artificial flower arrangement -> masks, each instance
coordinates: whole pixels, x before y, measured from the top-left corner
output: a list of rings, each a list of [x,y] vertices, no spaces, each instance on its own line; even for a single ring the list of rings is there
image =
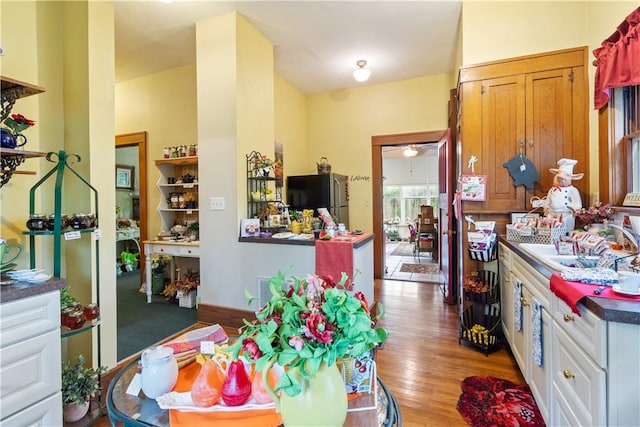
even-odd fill
[[[4,124],[9,131],[15,136],[20,135],[23,131],[32,126],[35,125],[35,121],[31,120],[20,114],[11,114],[11,117],[5,119]]]
[[[340,281],[336,284],[332,278],[309,275],[304,279],[293,277],[288,278],[281,271],[269,280],[271,299],[256,312],[256,319],[252,321],[245,320],[238,340],[230,349],[235,360],[242,349],[245,360],[256,365],[256,370],[261,371],[273,360],[285,369],[273,391],[281,390],[289,396],[297,396],[301,391],[301,384],[291,373],[291,368],[297,368],[304,378],[311,379],[318,371],[323,361],[329,366],[342,358],[362,356],[386,340],[387,332],[383,327],[375,327],[376,320],[384,316],[384,308],[378,303],[377,315],[372,317],[364,294],[360,292],[352,293],[353,283],[344,272]],[[255,297],[245,290],[250,303]]]
[[[185,297],[191,292],[197,289],[200,284],[200,279],[199,272],[195,272],[190,269],[188,269],[182,278],[176,279],[175,282],[169,283],[165,286],[161,293],[163,295],[169,300],[172,300],[179,297]]]
[[[253,160],[254,170],[257,169],[261,169],[269,167],[273,165],[273,161],[266,155],[259,155],[254,159]]]
[[[613,213],[611,208],[609,204],[604,204],[604,205],[600,202],[596,202],[594,205],[588,208],[583,208],[575,212],[575,216],[578,221],[584,226],[591,224],[605,223],[603,222],[608,221],[613,220]]]

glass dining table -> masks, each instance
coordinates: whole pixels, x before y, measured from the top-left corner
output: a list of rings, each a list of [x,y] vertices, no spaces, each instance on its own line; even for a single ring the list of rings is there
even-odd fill
[[[126,392],[135,376],[139,371],[139,359],[136,359],[122,369],[113,379],[109,385],[106,398],[108,416],[113,426],[121,425],[125,427],[136,426],[147,426],[170,427],[170,422],[169,410],[161,409],[155,400],[146,397],[141,390],[136,396]],[[380,426],[382,427],[403,426],[399,407],[393,395],[378,376],[375,389],[372,393],[362,394],[358,397],[349,401],[349,408],[344,427]]]

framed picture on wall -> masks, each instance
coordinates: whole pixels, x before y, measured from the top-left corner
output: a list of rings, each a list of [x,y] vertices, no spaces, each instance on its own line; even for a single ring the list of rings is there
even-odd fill
[[[116,165],[116,189],[134,190],[134,167],[125,165]]]

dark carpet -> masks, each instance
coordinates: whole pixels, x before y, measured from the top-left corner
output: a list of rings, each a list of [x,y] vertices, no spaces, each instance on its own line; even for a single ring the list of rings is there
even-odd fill
[[[457,409],[465,421],[470,425],[476,427],[502,426],[537,427],[544,427],[545,423],[528,385],[516,385],[510,381],[489,376],[472,376],[464,379],[461,384],[462,393],[457,403]]]
[[[151,304],[146,303],[146,294],[139,292],[139,270],[125,273],[117,277],[117,360],[122,360],[151,345],[156,343],[197,322],[197,309],[180,307],[177,303],[170,303],[162,295],[153,295]]]
[[[390,255],[395,256],[413,256],[414,252],[414,245],[413,243],[409,243],[403,242],[404,243],[399,243],[396,248],[392,251]]]
[[[406,272],[424,274],[436,274],[439,272],[439,268],[438,264],[419,264],[403,263],[400,268],[400,272]]]

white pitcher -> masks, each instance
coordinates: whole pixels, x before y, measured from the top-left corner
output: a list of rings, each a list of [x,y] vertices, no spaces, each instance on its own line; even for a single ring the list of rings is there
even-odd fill
[[[141,357],[142,371],[141,376],[142,390],[147,397],[154,399],[172,390],[176,383],[178,375],[178,366],[171,347],[158,346],[149,348],[143,351]]]

